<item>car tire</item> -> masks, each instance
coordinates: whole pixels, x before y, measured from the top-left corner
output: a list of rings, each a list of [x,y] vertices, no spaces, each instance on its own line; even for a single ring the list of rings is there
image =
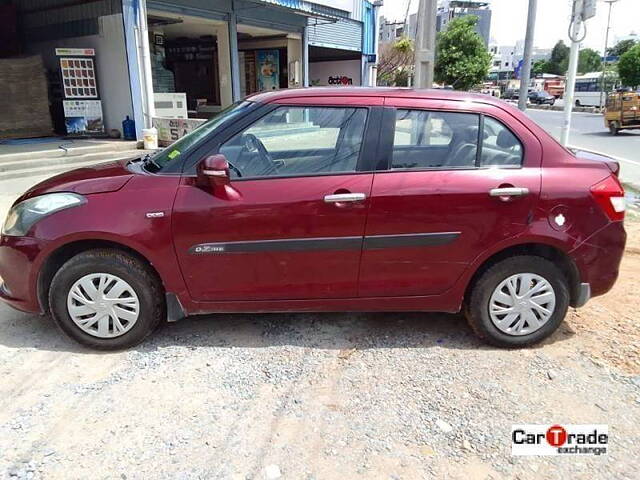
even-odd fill
[[[575,100],[575,106],[577,107],[581,107],[581,103],[580,100]]]
[[[161,282],[151,268],[136,258],[120,251],[111,249],[96,249],[83,252],[73,257],[63,264],[53,278],[49,291],[49,302],[51,315],[61,330],[70,337],[83,345],[99,350],[121,350],[137,345],[155,330],[166,317],[166,306]]]
[[[613,121],[609,123],[609,131],[611,135],[618,135],[619,131],[618,123],[615,121]]]
[[[515,348],[527,346],[537,343],[551,335],[559,326],[565,317],[569,304],[569,289],[566,276],[550,261],[540,256],[512,256],[493,265],[483,272],[474,282],[465,306],[465,313],[470,326],[479,337],[488,343],[498,347]],[[507,315],[501,313],[497,314],[491,313],[490,309],[494,306],[494,294],[498,295],[499,288],[510,279],[523,275],[528,275],[545,280],[555,297],[553,309],[547,319],[540,326],[523,328],[519,334],[514,332],[524,315],[517,314],[516,326],[513,333],[506,333],[510,320]],[[502,322],[491,319],[503,318]],[[548,289],[541,292],[547,295]],[[535,323],[540,324],[539,316]],[[533,285],[541,285],[544,283],[540,282]],[[508,308],[508,302],[504,305]]]

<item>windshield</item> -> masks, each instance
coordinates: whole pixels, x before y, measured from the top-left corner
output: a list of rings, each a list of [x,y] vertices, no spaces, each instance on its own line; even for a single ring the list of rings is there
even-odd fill
[[[154,173],[161,170],[170,163],[176,160],[225,122],[234,118],[246,112],[250,107],[254,105],[252,102],[242,101],[231,105],[198,127],[193,131],[173,143],[168,147],[153,155],[152,160],[146,168]]]

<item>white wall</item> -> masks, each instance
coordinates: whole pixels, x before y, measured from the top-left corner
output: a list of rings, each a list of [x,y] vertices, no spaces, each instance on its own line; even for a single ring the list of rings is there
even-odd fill
[[[114,128],[122,131],[122,122],[128,114],[133,119],[133,113],[124,35],[122,14],[99,17],[99,35],[69,38],[60,40],[27,44],[26,48],[29,54],[41,54],[46,68],[55,70],[59,70],[59,65],[55,53],[55,47],[80,48],[94,48],[96,52],[96,63],[99,92],[102,103],[103,115],[106,132]]]
[[[361,60],[356,60],[331,61],[321,62],[313,62],[309,64],[309,81],[311,86],[341,86],[343,85],[328,82],[330,77],[341,77],[345,76],[351,78],[353,82],[352,85],[357,86],[361,85]]]
[[[287,49],[288,75],[289,79],[288,84],[288,88],[296,88],[302,86],[302,41],[299,36],[291,35],[287,37]],[[298,83],[291,81],[293,73],[289,70],[295,66],[295,62],[298,62],[296,72]]]

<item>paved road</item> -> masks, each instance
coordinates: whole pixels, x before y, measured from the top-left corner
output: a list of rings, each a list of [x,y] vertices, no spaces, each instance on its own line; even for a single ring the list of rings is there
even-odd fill
[[[624,181],[640,190],[640,130],[621,131],[618,136],[611,136],[604,126],[601,114],[575,113],[573,115],[569,142],[572,146],[603,153],[617,158],[621,165],[621,177]],[[530,109],[526,112],[531,118],[556,138],[560,137],[563,118],[563,112]]]

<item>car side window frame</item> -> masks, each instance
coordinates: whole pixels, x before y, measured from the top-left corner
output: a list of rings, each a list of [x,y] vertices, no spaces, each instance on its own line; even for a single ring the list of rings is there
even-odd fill
[[[411,107],[399,107],[385,106],[381,127],[380,144],[376,164],[376,171],[395,172],[430,171],[450,171],[492,169],[523,169],[526,157],[526,142],[512,129],[496,116],[483,112],[435,108]],[[479,118],[478,142],[474,166],[400,168],[392,168],[397,110],[413,110],[431,112],[476,114]],[[486,117],[490,118],[496,121],[506,129],[517,139],[521,146],[521,162],[517,165],[481,165],[482,148],[484,141],[483,135],[484,129],[484,121]]]
[[[285,107],[296,108],[346,108],[363,109],[367,111],[367,115],[363,131],[362,142],[357,161],[355,170],[346,172],[317,172],[295,175],[277,175],[258,177],[234,178],[232,182],[253,181],[260,181],[274,179],[315,177],[322,176],[339,176],[371,173],[374,169],[373,159],[378,146],[380,126],[380,118],[382,114],[382,107],[369,105],[327,104],[317,104],[311,103],[297,104],[279,103],[275,104],[268,104],[255,115],[249,115],[233,128],[228,128],[221,132],[214,138],[195,153],[188,171],[185,170],[184,175],[195,176],[195,169],[197,165],[205,156],[219,153],[222,145],[260,120],[279,108]]]

